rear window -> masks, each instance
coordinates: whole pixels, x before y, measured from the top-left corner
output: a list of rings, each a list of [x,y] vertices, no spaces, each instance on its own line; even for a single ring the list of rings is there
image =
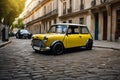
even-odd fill
[[[21,33],[30,33],[26,30],[20,30]]]

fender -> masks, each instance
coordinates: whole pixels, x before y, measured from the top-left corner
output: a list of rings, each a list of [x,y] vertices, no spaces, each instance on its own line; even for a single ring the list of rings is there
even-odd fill
[[[91,43],[93,44],[93,40],[91,39],[87,39],[86,44]]]
[[[54,41],[50,46],[51,49],[52,47],[52,46],[58,42],[62,44],[64,46],[62,42],[58,40]]]

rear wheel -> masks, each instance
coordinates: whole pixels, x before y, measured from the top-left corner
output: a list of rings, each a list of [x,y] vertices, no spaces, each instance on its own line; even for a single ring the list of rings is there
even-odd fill
[[[56,55],[61,54],[62,54],[64,50],[64,48],[63,44],[58,42],[59,43],[56,43],[52,46],[52,50],[53,54],[58,54]]]
[[[89,39],[89,40],[86,45],[86,48],[87,50],[91,50],[93,46],[93,40]]]

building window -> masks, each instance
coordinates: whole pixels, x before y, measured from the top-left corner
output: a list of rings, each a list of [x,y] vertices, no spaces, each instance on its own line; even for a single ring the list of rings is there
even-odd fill
[[[70,0],[70,8],[72,8],[72,0]]]
[[[63,23],[66,23],[66,21],[63,21]]]
[[[66,2],[63,2],[63,14],[66,14]]]
[[[69,4],[68,13],[71,13],[72,11],[72,0],[70,0]]]
[[[72,20],[67,21],[70,23],[72,23]]]
[[[84,9],[84,3],[85,5],[84,0],[81,0],[80,8],[81,10]]]
[[[51,21],[49,21],[49,26],[47,26],[47,32],[51,26]]]
[[[44,6],[44,14],[46,14],[46,6]]]
[[[50,13],[52,10],[52,4],[51,2],[49,6],[50,8]]]
[[[79,20],[79,24],[84,24],[84,18],[80,18]]]
[[[55,20],[57,19],[54,19],[54,23],[55,25],[57,21]]]
[[[92,0],[91,3],[91,7],[94,7],[96,4],[96,0]]]

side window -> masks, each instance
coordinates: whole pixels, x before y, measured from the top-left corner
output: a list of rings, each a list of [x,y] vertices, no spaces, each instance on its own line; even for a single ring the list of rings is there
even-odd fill
[[[55,29],[57,28],[53,27],[52,27],[50,32],[53,33],[55,33]]]
[[[81,27],[81,34],[88,34],[89,32],[87,28],[88,27]]]
[[[78,26],[69,26],[68,30],[68,34],[79,34],[79,30]]]
[[[68,34],[72,34],[72,29],[70,28],[68,28]]]
[[[78,27],[74,29],[74,33],[77,34],[79,34],[79,30]]]

